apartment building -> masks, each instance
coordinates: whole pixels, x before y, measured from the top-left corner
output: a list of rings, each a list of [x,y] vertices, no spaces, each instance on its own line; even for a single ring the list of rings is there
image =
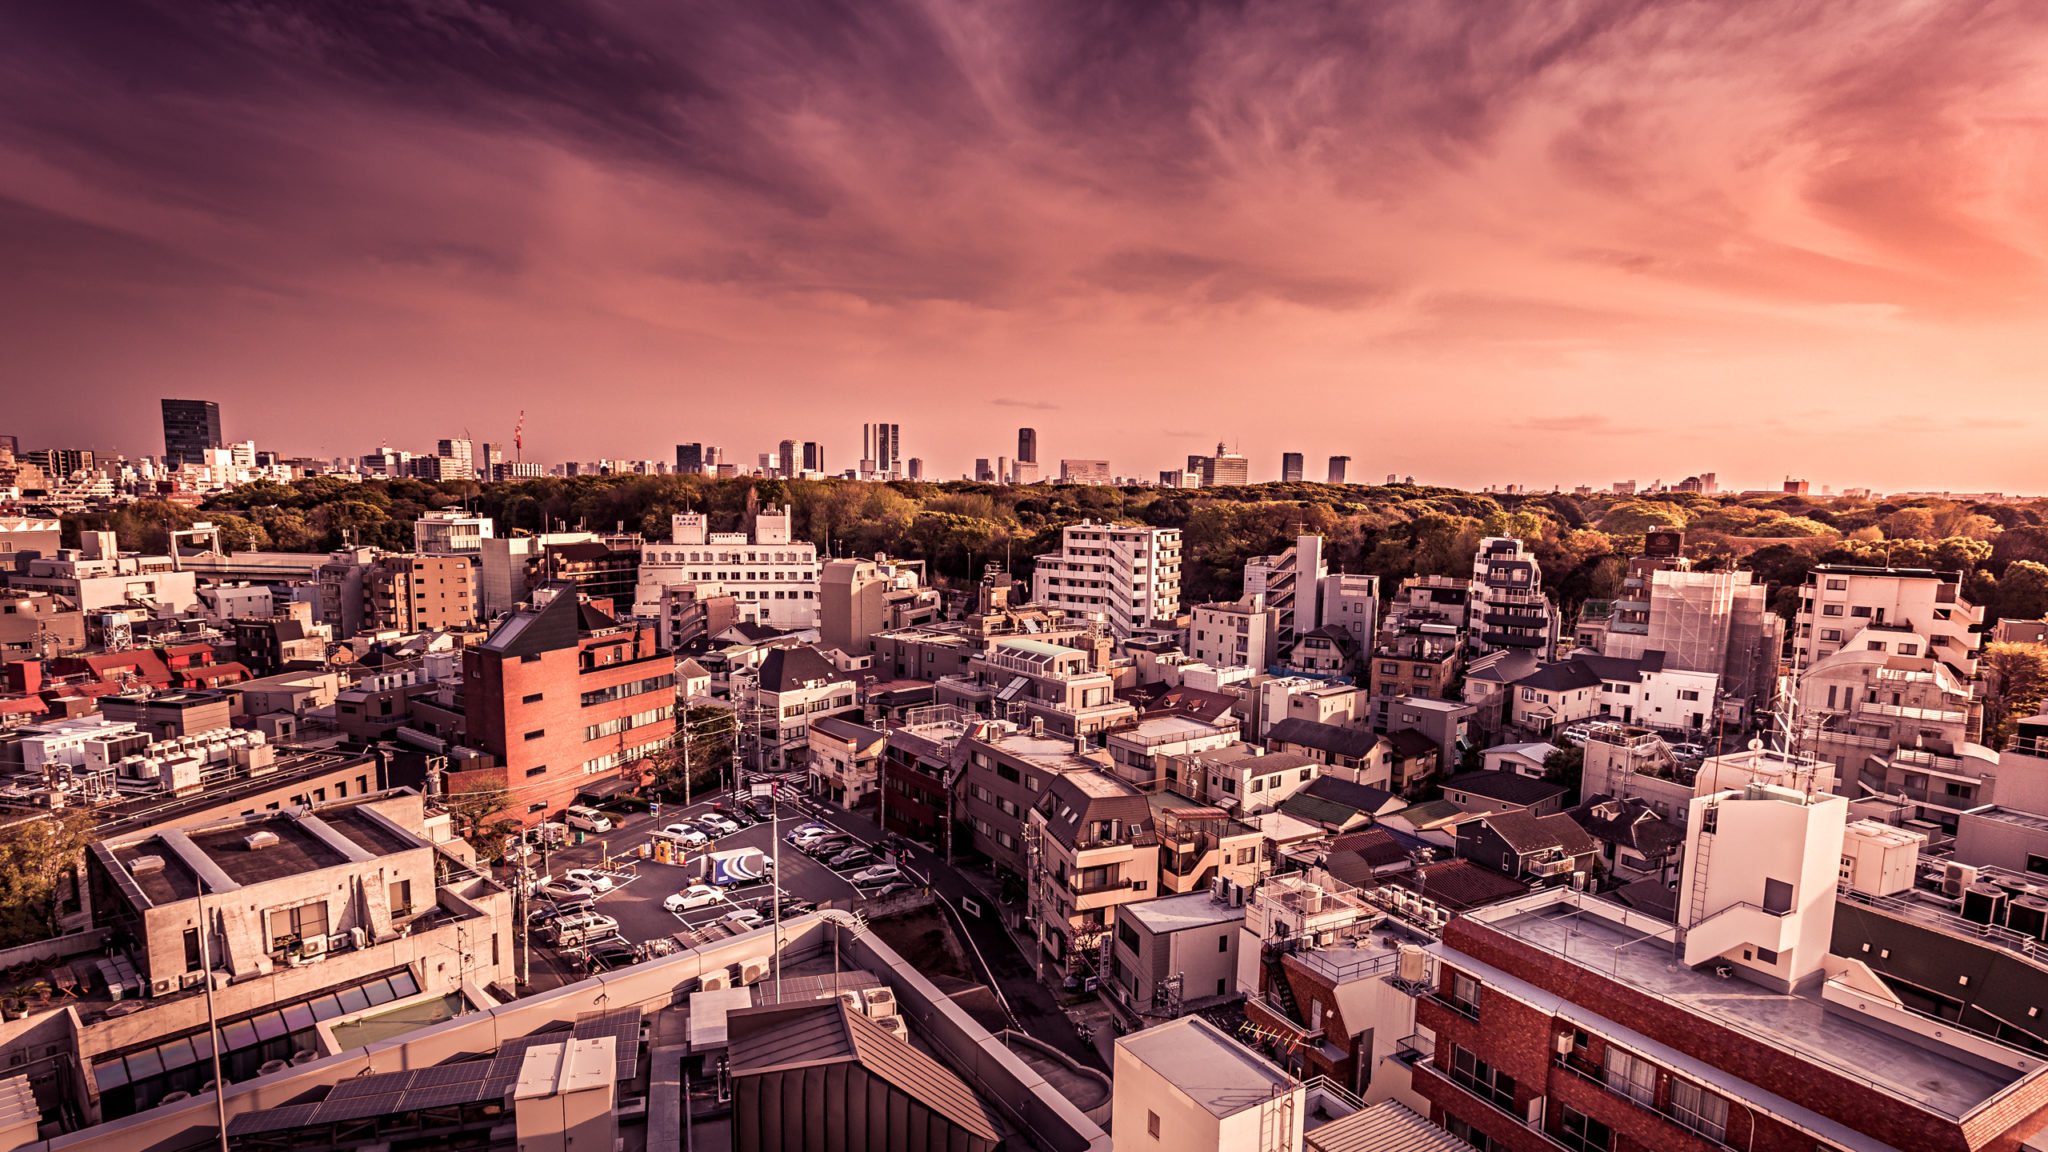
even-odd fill
[[[1386,637],[1368,659],[1368,679],[1371,696],[1378,698],[1408,697],[1447,698],[1455,678],[1463,650],[1461,635],[1444,625],[1425,625],[1422,630]]]
[[[1999,753],[1973,743],[1981,728],[1981,705],[1968,682],[1935,656],[1928,637],[1905,626],[1872,624],[1861,629],[1838,650],[1816,660],[1802,672],[1798,687],[1805,750],[1834,764],[1843,793],[1856,799],[1874,792],[1940,808],[1962,810],[1990,801],[1990,780],[1998,774]]]
[[[1218,668],[1244,667],[1263,670],[1276,664],[1281,623],[1281,610],[1267,605],[1265,592],[1249,592],[1237,602],[1204,603],[1194,606],[1184,642],[1190,659]]]
[[[429,555],[455,555],[474,557],[482,555],[483,541],[494,538],[494,522],[490,517],[470,514],[459,509],[442,509],[425,513],[414,521],[414,550]]]
[[[1874,624],[1907,627],[1926,638],[1929,656],[1947,665],[1961,681],[1975,679],[1984,611],[1961,596],[1960,574],[1922,570],[1821,564],[1810,571],[1802,591],[1793,644],[1795,666],[1802,671],[1845,646],[1853,635]]]
[[[1109,949],[1118,906],[1155,898],[1161,856],[1151,825],[1151,809],[1143,792],[1103,771],[1084,769],[1059,773],[1049,779],[1043,796],[1029,809],[1027,833],[1037,847],[1034,876],[1027,875],[1036,936],[1047,960],[1063,974],[1091,973],[1104,978],[1110,974]]]
[[[54,594],[65,599],[87,614],[138,605],[166,614],[186,614],[200,610],[195,573],[179,570],[171,557],[119,553],[113,548],[114,533],[81,533],[82,549],[58,549],[52,554],[29,559],[6,576],[8,586],[25,592]]]
[[[974,712],[1001,716],[1013,708],[1058,734],[1089,736],[1136,719],[1136,708],[1115,698],[1115,677],[1095,666],[1102,651],[1092,647],[1086,650],[1032,637],[996,638],[986,650],[967,656],[964,674],[940,679],[934,688],[934,702],[956,705]]]
[[[1186,757],[1200,755],[1238,743],[1241,729],[1237,718],[1227,713],[1212,719],[1179,712],[1159,712],[1143,716],[1133,724],[1110,731],[1105,736],[1104,744],[1115,765],[1114,772],[1121,778],[1145,788],[1170,778],[1169,771]]]
[[[964,741],[969,732],[978,729],[989,735],[1006,728],[1001,722],[985,720],[949,706],[931,706],[914,711],[888,730],[879,768],[878,823],[886,830],[935,847],[949,859],[961,784],[972,746]]]
[[[880,765],[886,741],[886,733],[841,716],[825,716],[810,721],[808,734],[811,789],[813,794],[849,808],[866,802],[878,788]]]
[[[873,560],[831,560],[823,566],[819,585],[818,618],[821,645],[855,656],[873,653],[873,637],[881,632],[922,626],[936,621],[940,612],[940,596],[927,582],[925,561],[892,560],[878,554]]]
[[[1469,617],[1469,641],[1474,652],[1480,654],[1510,648],[1531,649],[1546,657],[1555,653],[1559,619],[1542,590],[1541,569],[1521,541],[1510,537],[1483,538],[1474,559]]]
[[[1747,571],[1695,572],[1677,550],[1682,544],[1682,532],[1649,533],[1648,555],[1632,559],[1621,597],[1611,603],[1605,625],[1585,635],[1599,652],[1612,657],[1637,658],[1651,651],[1663,651],[1667,668],[1719,674],[1726,700],[1751,713],[1767,706],[1775,688],[1777,667],[1784,636],[1784,621],[1769,609],[1766,586]]]
[[[811,744],[810,725],[833,715],[856,721],[861,710],[854,680],[811,645],[777,646],[767,652],[754,676],[735,688],[735,694],[757,719],[752,768],[756,770],[780,771],[804,767],[809,761]]]
[[[2048,1074],[2037,1052],[1957,1024],[1908,982],[1935,978],[1969,999],[1983,995],[1943,950],[1963,948],[1980,976],[1989,956],[1963,936],[1922,931],[1919,948],[1905,948],[1907,923],[1837,902],[1845,852],[1846,799],[1760,785],[1698,797],[1692,803],[1676,924],[1561,886],[1468,912],[1444,928],[1432,993],[1417,1001],[1414,1088],[1452,1133],[1484,1146],[1600,1148],[2018,1148],[2037,1137],[2048,1114]]]
[[[1275,657],[1291,648],[1303,633],[1325,622],[1320,600],[1329,574],[1323,552],[1324,539],[1319,535],[1299,535],[1294,544],[1279,554],[1255,557],[1246,561],[1243,586],[1246,597],[1260,596],[1278,615],[1272,650]]]
[[[1048,734],[1041,722],[1026,728],[979,725],[965,739],[965,774],[961,777],[962,797],[958,811],[972,829],[974,848],[1012,875],[1023,879],[1028,873],[1025,844],[1028,816],[1059,775],[1075,771],[1109,772],[1113,764],[1106,753],[1088,748],[1085,739]]]
[[[1325,627],[1339,627],[1350,633],[1360,652],[1372,649],[1378,628],[1380,583],[1377,575],[1333,574],[1323,577],[1318,607],[1320,623]]]
[[[545,566],[546,549],[552,545],[596,541],[595,535],[587,532],[560,532],[508,538],[490,537],[479,541],[479,602],[481,617],[491,619],[511,611],[527,599],[533,588],[547,581]]]
[[[458,851],[429,840],[422,798],[406,788],[322,804],[146,829],[93,843],[84,860],[94,926],[131,942],[132,991],[148,997],[110,1013],[105,991],[90,993],[63,1033],[82,1076],[67,1078],[71,1105],[89,1124],[133,1115],[197,1093],[213,1076],[208,1009],[219,1021],[221,1072],[232,1085],[323,1053],[322,1030],[345,1035],[362,1029],[361,1021],[426,1010],[450,996],[470,1011],[469,988],[513,983],[515,928],[510,896]],[[211,1001],[203,992],[209,963],[214,973]]]
[[[388,629],[406,633],[462,627],[476,622],[475,567],[465,555],[383,555],[376,558],[363,574],[364,630]]]
[[[793,512],[788,504],[777,511],[762,511],[755,516],[752,533],[711,533],[704,513],[687,512],[673,515],[670,543],[648,545],[640,556],[638,583],[633,595],[634,615],[650,617],[657,611],[661,589],[668,585],[718,580],[742,604],[758,607],[761,621],[784,631],[819,626],[819,567],[815,544],[792,539]]]
[[[1116,941],[1113,947],[1109,986],[1121,1003],[1141,1017],[1171,1019],[1193,1009],[1233,997],[1245,907],[1216,891],[1205,889],[1119,906],[1116,911]]]
[[[463,696],[469,740],[496,760],[497,767],[449,774],[450,791],[473,785],[503,787],[515,798],[503,815],[531,826],[574,802],[579,792],[619,778],[629,766],[665,747],[674,735],[674,659],[659,649],[654,629],[617,620],[563,585],[535,589],[531,604],[514,613],[481,644],[463,650]]]
[[[1112,525],[1086,521],[1063,528],[1060,552],[1041,555],[1034,561],[1035,585],[1038,601],[1070,613],[1099,615],[1116,636],[1123,637],[1174,619],[1179,610],[1181,551],[1180,530]]]

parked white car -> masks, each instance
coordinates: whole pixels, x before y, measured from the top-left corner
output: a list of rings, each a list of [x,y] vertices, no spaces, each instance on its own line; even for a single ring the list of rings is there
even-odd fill
[[[901,869],[897,865],[879,864],[864,869],[849,877],[849,882],[858,888],[880,886],[904,879]]]
[[[664,834],[676,838],[686,845],[693,847],[709,844],[709,837],[695,826],[687,823],[678,823],[670,825],[663,829]]]
[[[673,913],[717,904],[725,899],[723,892],[718,888],[710,885],[696,884],[667,897],[664,901],[664,908]]]
[[[741,831],[738,823],[724,816],[714,813],[706,813],[697,817],[697,824],[701,827],[708,827],[714,830],[720,835],[728,835]]]
[[[583,806],[573,806],[565,809],[563,822],[570,827],[586,831],[602,833],[611,831],[614,825],[610,817],[594,809]]]
[[[766,919],[758,910],[744,908],[735,910],[720,918],[738,929],[749,930],[760,927],[766,923]]]
[[[578,868],[565,871],[563,875],[565,880],[570,883],[586,887],[597,893],[609,892],[615,886],[610,876],[591,869]]]

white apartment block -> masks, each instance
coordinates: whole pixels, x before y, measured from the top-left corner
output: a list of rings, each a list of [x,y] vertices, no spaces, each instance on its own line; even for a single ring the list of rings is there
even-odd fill
[[[743,610],[754,606],[762,622],[782,630],[818,627],[820,565],[814,543],[791,540],[792,511],[787,504],[779,511],[758,513],[751,540],[746,533],[709,533],[704,513],[674,514],[669,544],[650,544],[643,550],[633,614],[644,619],[656,617],[664,587],[715,580],[737,599]]]
[[[1236,603],[1207,603],[1194,606],[1185,644],[1188,654],[1194,660],[1218,668],[1241,668],[1264,669],[1276,662],[1278,651],[1276,644],[1279,621],[1279,611],[1268,606],[1262,593],[1249,593]]]
[[[1292,547],[1276,555],[1255,557],[1247,560],[1244,576],[1244,590],[1247,595],[1263,595],[1267,604],[1279,612],[1275,649],[1276,656],[1292,648],[1300,634],[1312,630],[1322,622],[1319,606],[1319,596],[1328,570],[1323,554],[1323,538],[1319,535],[1301,535]]]
[[[1119,639],[1174,618],[1179,609],[1181,554],[1180,530],[1083,522],[1063,528],[1060,551],[1035,557],[1035,598],[1043,604],[1076,613],[1099,614]]]
[[[1322,578],[1319,609],[1321,626],[1340,627],[1349,632],[1359,646],[1359,651],[1367,653],[1372,651],[1378,624],[1379,602],[1379,577],[1375,575],[1333,574]]]
[[[1962,680],[1974,679],[1981,636],[1972,629],[1982,623],[1984,610],[1961,597],[1958,576],[1925,570],[1832,565],[1820,565],[1809,572],[1796,622],[1795,666],[1803,670],[1839,650],[1856,634],[1876,625],[1914,631],[1928,640],[1928,655],[1950,667]]]

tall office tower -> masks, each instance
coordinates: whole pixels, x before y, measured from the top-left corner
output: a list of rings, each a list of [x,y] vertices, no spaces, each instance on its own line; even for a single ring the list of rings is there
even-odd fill
[[[781,475],[786,477],[794,475],[799,461],[798,454],[799,446],[796,440],[782,440],[779,445],[774,465],[779,471]]]
[[[1007,484],[1012,482],[1008,459],[1004,457],[998,457],[996,462],[994,479],[997,484]]]
[[[823,447],[819,442],[805,442],[802,446],[802,467],[804,471],[812,471],[823,472],[825,467]]]
[[[709,445],[704,448],[704,462],[707,468],[713,468],[727,464],[724,450],[721,446]]]
[[[501,443],[486,443],[481,446],[480,454],[476,460],[477,470],[483,478],[489,479],[495,476],[497,466],[505,462],[505,454]]]
[[[900,425],[878,423],[871,426],[873,442],[869,458],[874,461],[874,470],[889,476],[900,475],[902,468],[900,449]]]
[[[1346,478],[1350,458],[1346,456],[1333,456],[1329,458],[1327,484],[1344,484],[1348,482]]]
[[[974,479],[978,482],[993,482],[994,476],[990,467],[990,461],[986,458],[977,458],[975,462],[975,472]]]
[[[924,463],[922,459],[912,457],[908,462],[908,479],[915,481],[921,481],[924,477]]]
[[[1018,435],[1018,446],[1016,459],[1020,463],[1036,464],[1038,460],[1036,449],[1036,433],[1034,428],[1020,428]]]
[[[1304,466],[1304,458],[1302,453],[1295,452],[1283,453],[1283,482],[1297,482],[1303,480]]]
[[[702,474],[705,470],[705,453],[701,443],[677,444],[675,451],[675,465],[677,473],[686,474]]]
[[[442,439],[437,442],[436,456],[454,461],[452,469],[458,477],[473,477],[475,473],[475,443],[469,439]]]
[[[205,450],[222,448],[224,444],[218,404],[214,401],[171,399],[160,400],[165,440],[165,466],[174,470],[185,463],[203,464]]]

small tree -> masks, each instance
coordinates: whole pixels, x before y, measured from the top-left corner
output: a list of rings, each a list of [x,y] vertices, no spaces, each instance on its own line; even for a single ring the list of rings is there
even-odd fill
[[[59,886],[65,876],[79,866],[84,850],[93,837],[94,823],[89,813],[72,811],[41,818],[25,819],[0,831],[0,947],[9,947],[48,938],[57,928]]]
[[[1580,746],[1569,744],[1556,748],[1545,757],[1545,780],[1565,786],[1569,790],[1569,800],[1574,803],[1578,802],[1583,770],[1583,750]]]
[[[1984,723],[1984,742],[1991,747],[1999,750],[2010,737],[2017,721],[2035,714],[2048,690],[2048,646],[2028,643],[1995,642],[1985,647],[1980,663],[1986,683],[1986,713]]]
[[[454,819],[457,833],[479,851],[492,860],[502,858],[502,838],[518,825],[516,820],[499,817],[511,806],[511,795],[503,780],[486,777],[467,781],[448,794],[447,809]]]
[[[680,799],[686,792],[693,797],[708,788],[715,787],[723,774],[733,763],[737,715],[729,709],[716,706],[679,704],[676,736],[668,746],[650,758],[654,766],[649,786],[656,794]],[[685,783],[686,764],[689,780]]]

